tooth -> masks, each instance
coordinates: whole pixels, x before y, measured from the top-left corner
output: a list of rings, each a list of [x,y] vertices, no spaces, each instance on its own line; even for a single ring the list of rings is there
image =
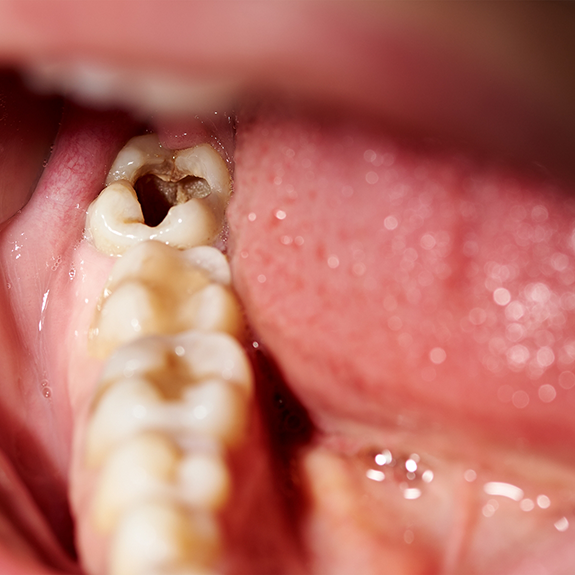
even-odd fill
[[[194,328],[210,331],[223,331],[239,337],[243,331],[243,319],[237,299],[229,287],[213,282],[218,280],[229,281],[229,266],[224,256],[214,248],[205,247],[198,249],[179,251],[157,242],[145,242],[134,247],[116,262],[97,307],[92,327],[89,334],[90,353],[103,359],[119,346],[142,336],[153,334],[172,334]]]
[[[180,249],[212,243],[220,231],[225,209],[231,192],[230,177],[224,159],[208,144],[202,144],[193,148],[175,151],[160,146],[157,136],[151,134],[134,138],[120,151],[108,175],[107,186],[87,210],[86,235],[98,250],[109,255],[122,255],[129,247],[146,240],[156,240]],[[145,224],[142,210],[134,187],[138,179],[145,174],[152,174],[171,185],[181,181],[188,176],[200,177],[207,182],[207,196],[204,190],[206,185],[195,184],[188,189],[182,183],[176,192],[166,199],[172,206],[161,223],[153,228]]]
[[[193,453],[186,456],[181,462],[178,469],[178,482],[182,489],[185,501],[193,507],[214,510],[221,508],[227,501],[229,497],[231,481],[228,469],[224,461],[220,455],[207,453]]]
[[[110,575],[139,575],[156,569],[162,573],[169,569],[180,570],[208,567],[216,561],[219,550],[219,534],[213,518],[208,515],[196,513],[188,513],[179,505],[168,500],[160,500],[139,505],[127,512],[122,518],[112,540],[109,569]]]
[[[105,390],[100,397],[88,425],[86,451],[88,465],[92,467],[100,465],[113,446],[123,439],[133,436],[139,431],[145,429],[149,419],[149,413],[164,400],[157,388],[143,378],[133,378],[122,380]]]
[[[249,363],[240,345],[230,336],[220,333],[187,332],[173,337],[151,337],[138,340],[120,349],[112,356],[104,369],[93,412],[88,427],[86,451],[88,464],[93,467],[99,465],[116,444],[141,430],[148,429],[162,430],[170,433],[182,447],[192,445],[200,438],[219,441],[232,445],[241,440],[246,427],[247,405],[253,386],[252,375]]]
[[[229,289],[217,284],[211,284],[196,293],[180,307],[180,319],[183,329],[190,327],[202,330],[228,333],[239,338],[242,330],[242,315],[234,295]]]
[[[109,533],[116,524],[122,512],[136,503],[160,495],[165,494],[174,481],[181,456],[179,449],[168,438],[157,433],[145,433],[136,436],[119,445],[106,461],[98,479],[98,483],[93,502],[93,516],[96,527],[103,533]],[[205,470],[200,478],[207,477]]]
[[[219,380],[208,380],[196,385],[189,386],[183,391],[183,402],[174,402],[166,407],[162,413],[156,412],[150,415],[152,419],[157,413],[158,419],[156,424],[162,424],[176,435],[186,436],[191,434],[215,438],[230,446],[236,445],[243,440],[247,421],[247,401],[245,395],[237,388]]]
[[[180,249],[212,243],[219,230],[214,214],[206,203],[194,198],[185,203],[173,206],[159,225],[154,227],[147,226],[135,191],[127,181],[117,181],[106,187],[88,209],[86,226],[87,236],[99,251],[111,256],[121,255],[132,246],[145,240],[156,240]]]
[[[134,377],[153,378],[167,395],[173,395],[180,390],[175,388],[184,371],[186,382],[213,379],[220,379],[241,388],[247,397],[252,394],[253,378],[251,368],[245,353],[235,339],[224,333],[206,333],[194,331],[189,331],[170,337],[149,336],[131,343],[116,351],[108,360],[102,373],[101,379],[104,385],[120,379]]]

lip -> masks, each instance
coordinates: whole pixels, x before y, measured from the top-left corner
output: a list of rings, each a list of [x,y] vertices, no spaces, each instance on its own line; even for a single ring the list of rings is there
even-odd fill
[[[146,73],[157,72],[172,74],[190,81],[230,82],[241,92],[257,90],[281,91],[301,97],[354,106],[410,130],[452,138],[491,152],[540,163],[575,178],[571,160],[575,148],[575,112],[571,106],[575,90],[567,72],[572,68],[572,19],[557,10],[542,11],[535,6],[493,7],[432,5],[416,9],[396,4],[331,4],[328,12],[324,3],[273,2],[212,3],[170,2],[159,5],[126,1],[107,3],[92,1],[78,3],[21,1],[3,3],[0,7],[0,57],[8,65],[26,66],[41,62],[67,62],[92,62],[105,67],[134,67]],[[535,44],[527,24],[537,17],[546,26],[554,26],[554,43]],[[508,38],[509,45],[485,45],[485,37]],[[59,22],[59,26],[45,26],[45,21]]]

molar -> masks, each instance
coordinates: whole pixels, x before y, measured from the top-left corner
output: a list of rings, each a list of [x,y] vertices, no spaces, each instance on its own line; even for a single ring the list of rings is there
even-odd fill
[[[132,138],[120,152],[111,168],[106,181],[107,186],[88,208],[86,224],[86,236],[98,250],[108,255],[121,255],[132,246],[145,240],[155,240],[180,249],[210,244],[215,240],[221,229],[226,206],[231,192],[231,180],[226,164],[219,154],[208,144],[202,144],[193,148],[175,151],[162,147],[156,135],[150,134]],[[146,223],[142,205],[136,192],[139,179],[146,175],[157,178],[158,183],[151,202],[171,206],[159,222]]]
[[[229,446],[236,444],[243,438],[253,382],[250,366],[241,347],[230,336],[220,333],[189,332],[173,337],[159,337],[143,338],[117,351],[105,367],[88,426],[86,449],[87,464],[92,467],[99,466],[120,442],[145,430],[161,430],[167,433],[186,449],[200,438]]]
[[[118,260],[112,271],[96,309],[93,323],[89,333],[89,349],[94,356],[104,358],[119,346],[140,337],[152,334],[172,334],[195,328],[207,331],[220,331],[239,336],[243,330],[243,321],[239,304],[234,294],[228,286],[230,276],[229,267],[225,258],[217,249],[204,246],[181,252],[158,242],[146,242],[137,245]]]

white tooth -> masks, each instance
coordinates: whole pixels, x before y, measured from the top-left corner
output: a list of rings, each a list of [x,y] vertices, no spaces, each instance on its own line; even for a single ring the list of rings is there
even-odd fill
[[[225,160],[207,143],[189,149],[174,151],[162,147],[156,135],[150,134],[131,139],[118,155],[108,175],[106,188],[90,206],[87,213],[86,234],[98,250],[110,255],[121,255],[131,246],[146,240],[156,240],[180,249],[212,243],[219,232],[231,191],[231,183]],[[208,183],[211,191],[205,198],[194,198],[172,207],[162,222],[155,227],[146,226],[134,186],[139,177],[146,174],[153,174],[167,181],[178,181],[189,175],[202,178]]]
[[[92,467],[100,465],[105,457],[118,442],[134,435],[139,431],[146,428],[152,410],[156,409],[164,400],[159,391],[149,382],[141,378],[132,378],[128,380],[121,380],[104,391],[97,404],[88,425],[86,449],[87,464]]]
[[[219,551],[219,534],[213,518],[206,515],[188,514],[178,505],[166,500],[138,505],[123,516],[111,544],[109,571],[111,575],[138,575],[156,569],[161,572],[165,569],[181,569],[208,566],[214,562]]]
[[[234,78],[195,77],[191,79],[163,69],[150,70],[149,65],[144,69],[136,69],[132,66],[122,67],[117,64],[80,60],[75,56],[65,56],[58,59],[52,57],[48,60],[42,59],[27,64],[24,70],[28,81],[34,89],[46,92],[56,92],[67,95],[71,94],[75,99],[90,105],[124,107],[141,116],[144,120],[159,112],[170,114],[195,114],[233,107],[238,87],[238,81]]]
[[[236,386],[217,380],[209,380],[199,384],[186,387],[183,392],[183,401],[174,402],[164,405],[162,411],[158,410],[150,414],[153,426],[169,430],[176,436],[180,436],[195,435],[207,436],[221,441],[228,446],[232,446],[240,442],[244,437],[246,429],[247,413],[247,400],[244,393]]]
[[[173,337],[174,348],[179,355],[186,363],[192,380],[197,381],[212,379],[220,379],[229,383],[233,383],[241,388],[247,397],[251,394],[253,387],[253,377],[251,367],[246,355],[241,346],[231,337],[222,333],[205,333],[194,331],[190,331]]]
[[[228,469],[225,462],[219,454],[201,453],[193,453],[184,457],[178,467],[178,483],[182,489],[183,497],[187,503],[195,507],[210,510],[216,510],[222,507],[229,498],[231,482]]]
[[[206,271],[212,281],[227,286],[231,285],[231,273],[229,264],[225,255],[219,250],[210,246],[197,246],[183,251],[182,255],[196,267],[200,268]]]
[[[179,249],[212,243],[219,231],[220,226],[208,204],[198,199],[191,199],[170,209],[162,222],[156,227],[147,226],[135,191],[126,181],[121,180],[111,184],[102,191],[98,197],[88,208],[86,223],[86,235],[98,250],[108,255],[115,256],[121,255],[132,246],[147,240],[156,240]]]
[[[168,351],[168,338],[160,336],[151,336],[138,339],[117,349],[109,358],[104,366],[100,379],[102,384],[106,385],[122,378],[129,378],[135,376],[143,376],[154,370],[157,371],[166,368],[166,354]]]
[[[236,298],[229,289],[217,284],[210,284],[185,301],[180,310],[180,325],[185,329],[191,327],[201,330],[209,331],[224,332],[239,338],[243,329],[243,322],[242,313]]]
[[[98,478],[98,482],[93,501],[93,516],[96,527],[103,533],[109,533],[118,521],[121,513],[136,503],[160,495],[165,495],[169,488],[169,484],[174,481],[181,456],[179,449],[166,437],[160,434],[148,432],[136,436],[119,445],[106,461]]]

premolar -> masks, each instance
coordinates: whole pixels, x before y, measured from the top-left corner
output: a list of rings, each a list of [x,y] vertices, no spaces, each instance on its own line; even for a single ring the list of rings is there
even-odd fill
[[[132,138],[120,152],[110,170],[106,182],[107,186],[89,207],[86,222],[86,235],[99,251],[109,255],[121,255],[132,246],[145,240],[156,240],[180,249],[211,244],[221,231],[225,210],[231,191],[231,180],[226,164],[219,154],[208,144],[202,144],[193,148],[175,151],[162,147],[156,135],[151,134]],[[143,208],[136,192],[138,179],[151,175],[159,181],[156,192],[158,204],[166,204],[169,208],[159,223],[145,221]]]

